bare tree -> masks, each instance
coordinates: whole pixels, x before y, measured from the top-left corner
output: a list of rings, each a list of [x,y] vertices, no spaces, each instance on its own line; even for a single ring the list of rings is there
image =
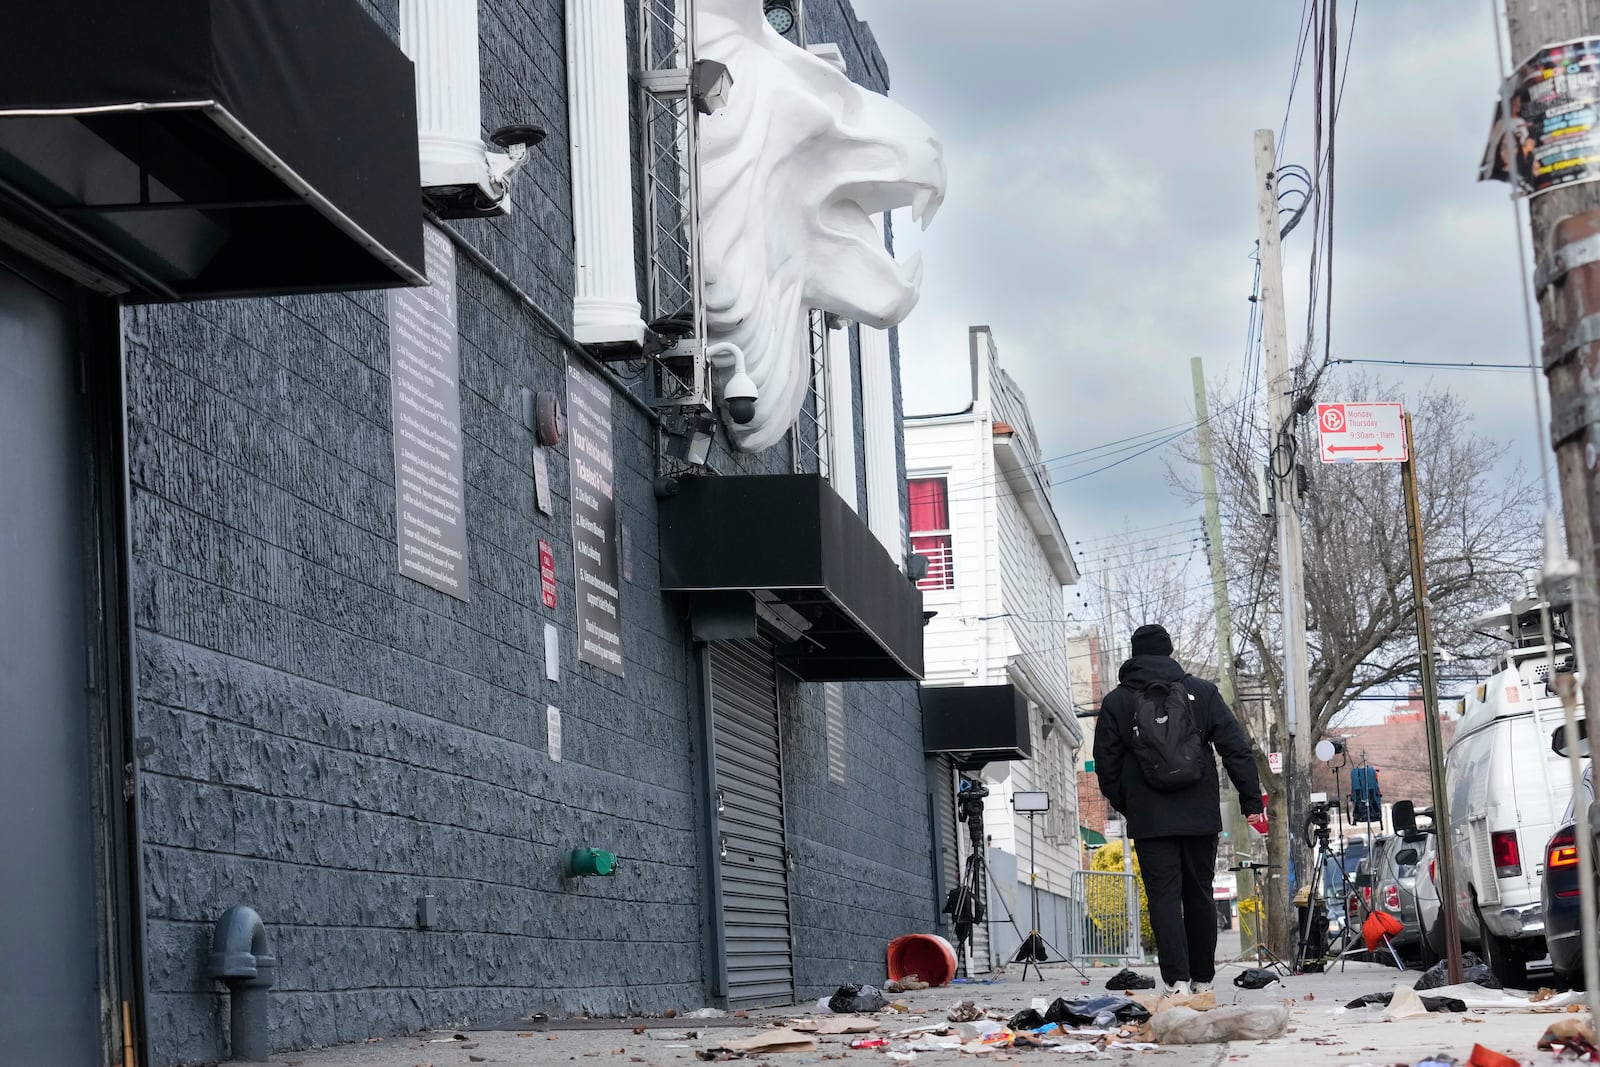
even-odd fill
[[[1086,585],[1093,589],[1109,631],[1105,638],[1118,664],[1127,656],[1129,639],[1134,629],[1151,622],[1163,625],[1173,638],[1175,658],[1196,670],[1214,662],[1216,645],[1209,587],[1204,581],[1203,531],[1197,515],[1191,529],[1159,537],[1142,536],[1128,527],[1086,563]]]
[[[1227,580],[1241,674],[1260,678],[1274,711],[1254,737],[1274,825],[1296,833],[1311,776],[1294,774],[1292,785],[1270,771],[1264,753],[1289,749],[1283,730],[1283,679],[1275,525],[1260,507],[1263,462],[1303,471],[1301,509],[1305,548],[1310,703],[1303,726],[1314,740],[1364,694],[1415,678],[1419,669],[1406,520],[1398,464],[1320,464],[1313,418],[1300,419],[1291,445],[1267,454],[1263,406],[1219,393],[1210,399],[1218,490],[1223,518]],[[1499,467],[1503,446],[1470,432],[1471,414],[1456,394],[1432,387],[1406,396],[1369,378],[1348,375],[1318,391],[1347,401],[1402,401],[1414,418],[1428,584],[1438,648],[1468,666],[1487,665],[1490,644],[1470,626],[1471,619],[1525,592],[1527,573],[1537,565],[1540,526],[1537,485],[1517,468]],[[1193,468],[1173,468],[1173,479],[1194,501],[1201,500]],[[1276,831],[1268,849],[1270,862],[1284,863],[1288,844]],[[1286,912],[1272,908],[1273,933],[1285,928]]]

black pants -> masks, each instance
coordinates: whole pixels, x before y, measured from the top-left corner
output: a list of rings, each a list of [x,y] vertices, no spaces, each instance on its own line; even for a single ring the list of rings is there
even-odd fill
[[[1217,936],[1217,913],[1213,900],[1213,877],[1218,837],[1211,835],[1141,838],[1135,842],[1163,981],[1167,984],[1189,981],[1208,982],[1214,979]]]

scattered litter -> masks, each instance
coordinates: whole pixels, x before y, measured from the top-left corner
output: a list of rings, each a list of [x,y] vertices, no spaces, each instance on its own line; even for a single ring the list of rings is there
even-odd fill
[[[1071,1001],[1059,998],[1052,1003],[1045,1016],[1046,1022],[1059,1022],[1071,1025],[1089,1025],[1099,1028],[1109,1028],[1117,1023],[1144,1022],[1152,1016],[1150,1010],[1131,998],[1113,996],[1082,997]]]
[[[1289,1003],[1269,1005],[1235,1005],[1202,1012],[1186,1007],[1177,1007],[1157,1014],[1149,1022],[1155,1043],[1162,1045],[1214,1044],[1239,1040],[1263,1040],[1281,1036],[1287,1028],[1290,1016]]]
[[[1053,1042],[1048,1042],[1033,1034],[1025,1033],[1013,1033],[1011,1044],[1013,1048],[1025,1048],[1040,1049],[1053,1047]]]
[[[1188,1007],[1198,1011],[1208,1011],[1218,1006],[1213,990],[1197,994],[1174,994],[1166,996],[1132,994],[1131,999],[1153,1013],[1176,1007]]]
[[[1463,1012],[1467,1010],[1465,1002],[1458,998],[1445,996],[1419,996],[1411,987],[1399,986],[1393,993],[1368,993],[1345,1004],[1346,1009],[1361,1009],[1371,1007],[1390,1007],[1387,1018],[1404,1018],[1417,1017],[1426,1013]]]
[[[1580,992],[1559,993],[1539,1003],[1532,1002],[1528,994],[1499,988],[1486,988],[1477,984],[1464,983],[1456,986],[1442,986],[1429,991],[1431,996],[1455,998],[1463,1002],[1467,1010],[1510,1010],[1528,1012],[1555,1012],[1565,1010],[1581,1010],[1584,995]]]
[[[1260,989],[1279,981],[1279,977],[1275,972],[1268,969],[1251,967],[1244,969],[1239,975],[1235,976],[1233,983],[1236,987],[1253,990]]]
[[[881,1024],[875,1020],[850,1017],[831,1017],[818,1020],[800,1020],[791,1025],[796,1031],[828,1036],[871,1033],[882,1028]]]
[[[1531,994],[1529,998],[1531,1003],[1538,1003],[1549,1000],[1557,995],[1557,990],[1547,987],[1541,987]]]
[[[694,1053],[699,1060],[710,1062],[728,1062],[744,1058],[745,1053],[722,1049],[697,1049]]]
[[[1475,953],[1465,952],[1462,956],[1462,984],[1473,984],[1489,989],[1499,989],[1503,987],[1486,964]],[[1426,971],[1415,983],[1413,988],[1420,991],[1444,987],[1448,982],[1447,961],[1441,960]]]
[[[647,1030],[645,1036],[651,1040],[665,1042],[681,1042],[690,1040],[699,1035],[693,1032],[657,1030]]]
[[[872,1049],[887,1048],[891,1043],[889,1039],[880,1037],[873,1037],[869,1038],[862,1038],[850,1043],[849,1047],[853,1049]]]
[[[1159,1051],[1160,1047],[1157,1043],[1147,1042],[1114,1041],[1107,1044],[1108,1051],[1121,1051],[1150,1052]]]
[[[768,1053],[813,1051],[819,1046],[815,1037],[787,1028],[778,1028],[761,1032],[750,1037],[722,1042],[718,1049],[735,1052],[764,1054]]]
[[[884,1010],[890,1006],[877,988],[869,985],[849,984],[840,986],[827,1002],[832,1013],[870,1013]]]
[[[1071,1054],[1097,1054],[1101,1051],[1099,1045],[1081,1042],[1056,1044],[1049,1050],[1056,1053]]]
[[[1106,982],[1105,988],[1109,990],[1115,990],[1154,989],[1156,985],[1155,979],[1151,976],[1141,975],[1125,967]]]
[[[1467,1062],[1468,1067],[1520,1067],[1519,1062],[1513,1058],[1494,1050],[1475,1044]]]
[[[979,1009],[973,1000],[964,1000],[948,1010],[947,1017],[951,1022],[962,1023],[970,1022],[982,1018],[984,1013]]]
[[[1457,1061],[1452,1057],[1446,1056],[1442,1054],[1436,1054],[1419,1062],[1413,1067],[1457,1067]]]
[[[704,1007],[700,1009],[682,1014],[681,1017],[687,1019],[705,1019],[724,1018],[729,1015],[726,1011],[712,1007]]]
[[[908,1051],[889,1051],[887,1054],[888,1058],[899,1061],[906,1062],[915,1060],[917,1055],[915,1051],[906,1050]]]
[[[1583,1058],[1593,1058],[1597,1053],[1597,1041],[1594,1027],[1588,1019],[1574,1018],[1565,1018],[1550,1024],[1536,1046],[1541,1050],[1554,1050],[1564,1053],[1574,1053]]]
[[[924,990],[930,987],[929,983],[921,981],[917,975],[913,974],[899,979],[893,979],[885,983],[882,988],[886,992],[893,993],[912,992]]]
[[[1008,1020],[1007,1025],[1011,1030],[1038,1030],[1046,1025],[1046,1021],[1039,1011],[1033,1008],[1027,1008],[1018,1012]]]
[[[958,1028],[958,1033],[964,1040],[982,1040],[996,1034],[1011,1032],[1002,1024],[990,1020],[980,1019],[960,1024]]]

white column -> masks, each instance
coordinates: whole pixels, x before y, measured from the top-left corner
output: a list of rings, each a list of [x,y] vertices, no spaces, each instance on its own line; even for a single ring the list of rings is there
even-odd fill
[[[585,344],[640,343],[645,332],[636,285],[628,65],[624,0],[566,0],[567,64],[575,270],[574,336]]]
[[[427,187],[475,184],[487,178],[487,152],[481,136],[481,87],[477,0],[401,0],[400,13],[401,48],[415,63],[422,186]]]
[[[896,446],[899,428],[896,420],[890,342],[888,331],[861,326],[860,331],[863,420],[864,424],[867,515],[869,527],[897,563],[903,563],[902,523],[900,485]]]

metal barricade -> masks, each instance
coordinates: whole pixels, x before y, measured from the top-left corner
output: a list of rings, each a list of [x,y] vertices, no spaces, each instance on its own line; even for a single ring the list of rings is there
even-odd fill
[[[1120,871],[1081,870],[1074,873],[1075,899],[1082,902],[1077,928],[1073,932],[1073,957],[1078,960],[1108,959],[1137,960],[1143,957],[1140,941],[1141,917],[1136,875]]]

